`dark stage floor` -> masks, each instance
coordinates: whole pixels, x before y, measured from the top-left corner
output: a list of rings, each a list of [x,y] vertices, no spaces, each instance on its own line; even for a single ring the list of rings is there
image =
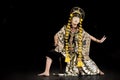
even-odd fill
[[[21,70],[17,71],[13,70],[12,72],[12,70],[7,72],[8,71],[4,72],[3,71],[2,78],[3,79],[0,79],[1,80],[120,80],[120,78],[119,71],[110,69],[107,69],[103,70],[105,73],[105,75],[101,76],[100,75],[94,76],[84,76],[76,77],[72,77],[68,76],[70,77],[66,76],[68,77],[62,76],[58,76],[52,75],[54,73],[58,73],[58,70],[56,69],[52,69],[52,70],[51,75],[52,76],[46,77],[40,77],[36,75],[40,72],[42,71],[30,70],[32,71],[25,71]]]

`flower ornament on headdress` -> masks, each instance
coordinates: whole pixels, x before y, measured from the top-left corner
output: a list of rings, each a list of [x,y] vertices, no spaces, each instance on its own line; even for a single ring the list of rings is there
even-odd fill
[[[83,33],[82,24],[83,20],[85,16],[85,12],[80,8],[79,7],[75,7],[71,9],[70,15],[66,29],[65,34],[65,54],[66,52],[65,62],[70,62],[70,56],[68,47],[69,45],[68,39],[70,31],[71,26],[70,28],[71,25],[71,21],[72,19],[75,15],[76,13],[78,18],[79,16],[80,19],[80,21],[79,24],[80,22],[79,27],[78,39],[79,37],[78,41],[79,39],[78,44],[78,48],[77,55],[78,53],[77,59],[78,57],[77,63],[77,67],[81,67],[85,65],[83,64],[82,59],[82,31]]]

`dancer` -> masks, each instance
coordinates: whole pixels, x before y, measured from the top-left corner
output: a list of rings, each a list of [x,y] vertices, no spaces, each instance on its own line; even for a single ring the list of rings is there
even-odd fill
[[[83,19],[84,21],[85,14],[84,10],[79,7],[73,7],[70,12],[70,17],[67,24],[62,27],[55,35],[54,37],[55,47],[54,51],[51,51],[47,54],[46,59],[46,64],[45,71],[42,73],[38,74],[38,76],[50,76],[50,69],[52,62],[54,58],[55,57],[59,57],[60,53],[61,54],[65,57],[65,61],[67,64],[66,63],[65,74],[66,76],[70,76],[87,75],[104,75],[104,72],[101,71],[93,60],[89,57],[89,53],[91,40],[96,42],[99,43],[103,43],[105,41],[106,37],[105,35],[100,39],[98,39],[88,33],[83,29],[82,25]]]

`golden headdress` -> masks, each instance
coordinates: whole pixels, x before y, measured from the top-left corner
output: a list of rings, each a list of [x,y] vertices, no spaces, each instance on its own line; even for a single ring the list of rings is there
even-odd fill
[[[83,19],[84,19],[85,15],[85,13],[83,9],[79,7],[73,7],[70,12],[70,14],[79,14],[79,17]]]

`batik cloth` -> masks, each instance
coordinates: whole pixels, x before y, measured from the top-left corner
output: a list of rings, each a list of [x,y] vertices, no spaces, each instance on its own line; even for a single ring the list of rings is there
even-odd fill
[[[71,33],[70,34],[69,39],[71,39],[71,35],[74,39],[73,40],[73,48],[74,48],[72,52],[70,52],[70,63],[69,61],[66,65],[65,71],[65,75],[70,76],[68,75],[73,76],[78,76],[79,74],[84,75],[95,75],[99,74],[100,70],[94,61],[89,57],[90,45],[91,41],[90,37],[90,33],[89,35],[83,28],[82,39],[82,61],[84,65],[79,71],[79,68],[75,65],[77,65],[77,60],[78,54],[77,49],[78,51],[78,35],[79,31],[74,33],[69,32]],[[56,34],[58,37],[58,44],[55,49],[55,51],[59,52],[60,53],[64,56],[66,56],[65,51],[65,47],[64,49],[65,45],[65,40],[64,42],[65,33],[66,25],[64,25]]]

